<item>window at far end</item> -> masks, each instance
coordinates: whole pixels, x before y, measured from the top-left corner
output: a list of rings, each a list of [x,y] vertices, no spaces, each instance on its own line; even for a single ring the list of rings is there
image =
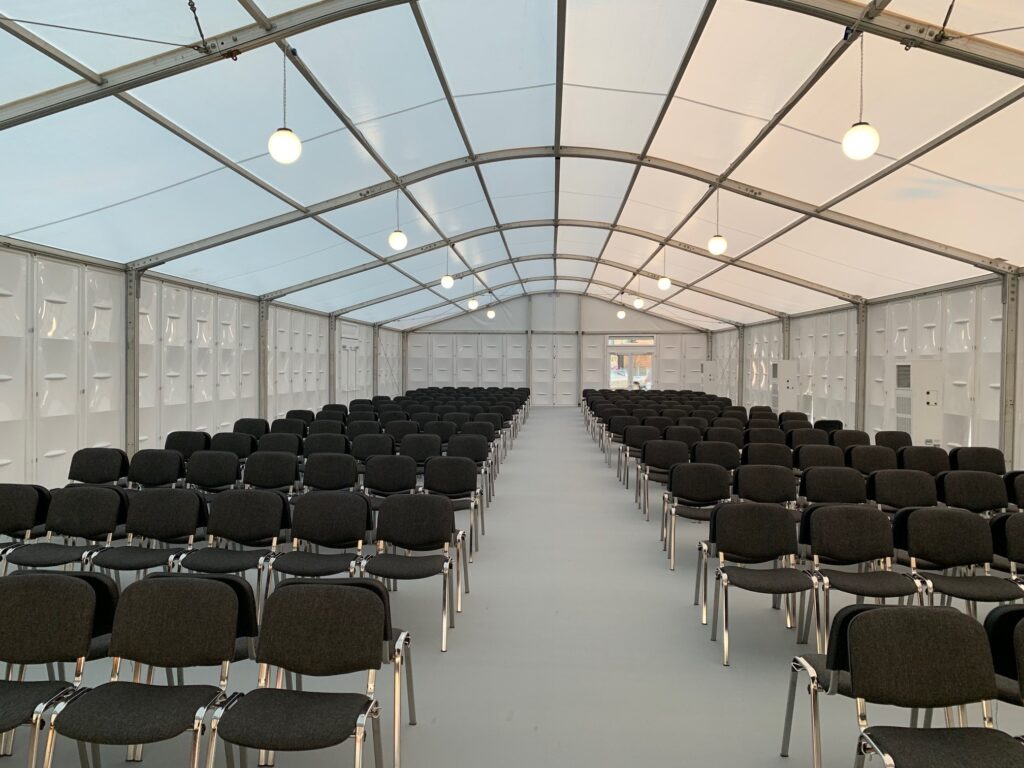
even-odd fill
[[[614,347],[623,346],[630,346],[651,347],[655,346],[655,336],[608,336],[608,346]]]

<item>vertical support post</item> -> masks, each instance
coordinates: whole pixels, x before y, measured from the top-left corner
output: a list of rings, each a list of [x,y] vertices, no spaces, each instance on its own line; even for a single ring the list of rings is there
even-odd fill
[[[856,370],[855,407],[855,429],[864,431],[866,418],[866,396],[868,347],[867,338],[867,325],[868,305],[864,300],[857,304],[856,311],[856,339],[857,347]]]
[[[713,361],[713,339],[714,337],[712,331],[708,330],[710,331],[706,331],[706,361]]]
[[[737,327],[737,393],[736,404],[741,406],[744,402],[745,376],[746,372],[745,367],[745,360],[746,356],[745,349],[745,326],[741,325]]]
[[[575,398],[577,407],[581,404],[582,400],[583,366],[583,352],[582,347],[584,338],[583,336],[582,317],[583,295],[576,296],[577,302],[577,319],[576,326],[577,348],[576,372],[577,378],[577,384]]]
[[[533,394],[533,388],[534,384],[533,379],[532,348],[533,325],[532,304],[532,295],[527,295],[527,323],[526,321],[527,348],[526,352],[527,356],[527,386],[531,391],[531,397]]]
[[[379,393],[379,325],[373,325],[372,330],[372,342],[371,346],[372,356],[372,396],[377,396]]]
[[[787,314],[782,316],[781,320],[782,332],[782,360],[789,360],[791,355],[791,317]]]
[[[337,392],[337,315],[329,314],[328,339],[328,345],[329,349],[328,360],[328,400],[332,403],[336,402]]]
[[[125,338],[126,342],[125,369],[125,451],[131,457],[139,448],[139,404],[140,396],[139,373],[139,326],[138,321],[142,274],[144,270],[128,268],[125,273]]]
[[[260,299],[258,303],[258,319],[257,326],[258,346],[257,350],[258,358],[257,390],[258,406],[258,413],[263,418],[270,418],[268,411],[268,400],[270,359],[269,317],[270,300]]]
[[[1003,280],[1002,369],[1000,391],[1001,404],[1000,415],[1000,445],[1009,465],[1013,466],[1015,461],[1014,451],[1015,447],[1016,415],[1017,360],[1019,309],[1019,279],[1017,275],[1005,274]]]
[[[402,335],[402,356],[401,379],[401,394],[405,394],[408,389],[408,382],[407,378],[408,362],[409,332],[403,330]]]

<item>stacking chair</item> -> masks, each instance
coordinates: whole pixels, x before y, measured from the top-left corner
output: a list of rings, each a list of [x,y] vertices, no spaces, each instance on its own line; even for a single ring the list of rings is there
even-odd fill
[[[740,447],[731,442],[711,441],[705,440],[693,447],[693,461],[700,463],[716,464],[731,472],[740,467]]]
[[[83,580],[64,574],[24,572],[16,578],[0,578],[0,602],[3,606],[4,620],[0,628],[0,660],[10,671],[19,665],[23,671],[18,677],[0,682],[0,756],[9,756],[13,752],[15,728],[28,724],[31,728],[28,765],[35,768],[40,734],[46,722],[45,713],[77,694],[81,682],[92,639],[97,602],[94,590]],[[23,672],[28,665],[63,665],[64,661],[75,663],[73,682],[57,679],[25,681]]]
[[[851,688],[855,696],[860,733],[857,744],[856,765],[861,768],[867,755],[879,755],[883,765],[904,768],[924,764],[934,768],[991,765],[1015,767],[1024,765],[1024,744],[1006,733],[995,730],[991,702],[998,694],[992,656],[984,629],[977,622],[948,608],[893,608],[863,612],[850,621],[847,634]],[[954,727],[951,716],[944,729],[868,725],[867,708],[869,702],[908,708],[946,708],[947,712],[957,711],[960,727]],[[981,703],[982,727],[967,728],[967,704]]]
[[[808,421],[808,414],[796,411],[782,411],[778,417],[778,423],[781,424],[788,421]]]
[[[773,444],[786,445],[786,435],[781,429],[775,428],[749,428],[743,434],[743,439],[744,445],[753,443],[760,444]]]
[[[201,731],[208,710],[224,702],[230,663],[234,659],[238,601],[234,590],[222,583],[202,578],[141,579],[124,590],[118,603],[110,641],[110,653],[113,658],[111,681],[91,689],[82,687],[55,707],[46,745],[44,768],[51,768],[57,735],[83,743],[128,745],[128,761],[142,761],[142,745],[166,740],[191,732],[190,767],[198,768]],[[219,685],[152,685],[154,667],[219,667]],[[132,683],[119,680],[123,660],[134,661]],[[142,672],[147,664],[150,670],[144,682]],[[93,764],[98,765],[98,750],[95,746]]]
[[[911,436],[908,432],[902,431],[888,431],[882,430],[875,433],[875,445],[888,447],[897,452],[902,448],[913,445],[913,441]]]
[[[232,428],[232,432],[248,434],[257,439],[270,432],[270,426],[266,420],[261,418],[243,418],[235,421]]]
[[[911,507],[929,507],[936,506],[938,501],[934,479],[928,473],[918,470],[889,469],[873,472],[867,479],[867,495],[870,500],[875,502],[882,511],[890,515],[894,514],[901,509]]]
[[[617,476],[628,488],[630,470],[629,463],[631,459],[636,462],[638,473],[643,445],[648,441],[660,439],[662,435],[661,430],[653,426],[631,425],[624,429],[621,443],[618,448],[617,469]]]
[[[302,452],[305,457],[307,462],[310,456],[320,453],[349,453],[350,447],[347,437],[341,434],[311,434],[304,439],[303,444]]]
[[[223,432],[212,435],[210,450],[234,453],[239,461],[244,461],[256,451],[258,447],[257,439],[252,434],[236,432]]]
[[[428,578],[441,575],[442,583],[442,628],[441,651],[447,651],[447,638],[449,626],[454,627],[454,613],[451,609],[451,603],[455,597],[455,612],[461,612],[462,589],[461,562],[465,555],[463,551],[464,533],[455,529],[453,506],[451,500],[440,495],[415,494],[392,496],[384,500],[378,513],[376,553],[363,560],[361,572],[380,578],[398,580]],[[455,570],[457,583],[453,586],[450,574],[452,563],[449,553],[454,539],[456,552]],[[417,553],[434,552],[440,550],[440,554],[402,555],[388,552],[389,547]]]
[[[801,477],[800,494],[807,505],[842,504],[866,504],[867,499],[865,478],[858,471],[847,467],[815,467],[805,470]]]
[[[129,490],[139,490],[147,488],[163,488],[175,486],[185,475],[184,461],[181,454],[175,450],[153,449],[143,449],[134,454],[131,460],[126,478],[126,483]]]
[[[187,466],[185,480],[186,487],[198,492],[207,502],[217,493],[237,486],[240,479],[240,469],[238,457],[233,453],[225,451],[206,450],[194,453]]]
[[[418,473],[415,459],[409,456],[389,455],[374,455],[366,459],[363,480],[363,491],[373,507],[378,508],[383,500],[392,495],[416,493]]]
[[[855,469],[866,476],[880,470],[897,470],[897,455],[891,448],[874,445],[854,445],[845,450],[845,461],[848,466]]]
[[[285,415],[286,419],[302,420],[307,426],[313,423],[315,419],[315,411],[303,409],[293,409],[287,411]]]
[[[294,457],[298,457],[302,455],[303,447],[303,438],[295,433],[285,432],[271,432],[258,439],[258,453],[272,452],[285,453],[289,453]]]
[[[323,434],[340,435],[344,435],[344,424],[341,420],[319,419],[308,425],[307,436],[311,436]]]
[[[811,553],[814,596],[813,605],[818,652],[823,654],[827,643],[830,618],[830,591],[834,589],[847,594],[883,601],[888,598],[903,599],[918,596],[923,605],[924,596],[919,583],[907,574],[892,571],[893,538],[890,520],[884,512],[861,505],[830,505],[808,509],[801,520],[800,541],[808,545]],[[860,566],[857,571],[822,566],[830,566]]]
[[[792,451],[794,472],[798,477],[810,469],[816,467],[844,467],[845,463],[842,450],[835,446],[816,444],[808,444],[799,446]]]
[[[124,451],[115,448],[94,447],[79,449],[72,455],[68,476],[69,481],[74,484],[101,485],[110,485],[115,484],[122,480],[128,473],[129,463],[127,456]]]
[[[366,464],[371,457],[380,455],[387,456],[395,455],[396,451],[394,438],[389,435],[379,434],[365,434],[354,438],[351,445],[352,455],[357,459],[360,475],[365,472]]]
[[[793,467],[793,455],[791,450],[783,444],[769,443],[749,443],[741,450],[741,465],[770,465],[784,467],[792,471]]]
[[[780,426],[776,418],[772,417],[764,418],[758,418],[758,414],[752,414],[747,423],[747,429],[781,429]]]
[[[478,479],[477,464],[467,457],[439,456],[427,459],[424,465],[422,489],[424,493],[444,496],[452,502],[454,512],[464,509],[470,511],[468,561],[472,561],[474,551],[478,551],[480,538],[485,531],[483,500],[483,492]],[[466,577],[468,582],[468,571]]]
[[[699,522],[706,522],[710,520],[713,508],[720,503],[731,499],[731,489],[729,471],[716,464],[692,463],[679,463],[670,469],[668,487],[663,497],[663,539],[668,552],[670,570],[674,570],[676,562],[676,522],[678,518]]]
[[[422,428],[424,433],[440,437],[443,446],[447,446],[448,442],[458,431],[458,425],[452,422],[435,420],[427,422]]]
[[[658,439],[646,441],[642,446],[641,455],[637,463],[636,497],[646,521],[650,519],[650,507],[649,490],[651,481],[668,485],[671,467],[680,463],[688,463],[690,453],[688,445],[684,442]]]
[[[442,419],[445,421],[450,422],[456,425],[457,430],[461,432],[463,426],[473,419],[472,415],[464,412],[450,412],[443,415]]]
[[[489,504],[494,495],[494,476],[490,461],[490,449],[486,439],[480,435],[453,435],[448,442],[446,455],[450,457],[463,457],[473,460],[480,476],[480,486],[483,490],[483,496],[485,504]]]
[[[152,489],[134,496],[128,508],[125,528],[127,536],[126,546],[109,546],[86,553],[84,563],[89,566],[110,570],[118,574],[123,571],[133,571],[140,574],[152,568],[169,569],[171,560],[182,555],[193,547],[197,530],[204,522],[205,505],[203,497],[193,489]],[[183,543],[185,548],[174,546]]]
[[[734,472],[734,495],[739,500],[782,505],[793,512],[794,517],[798,519],[795,509],[796,501],[796,490],[791,470],[783,466],[769,465],[742,465]]]
[[[388,410],[383,410],[380,412],[378,421],[385,430],[388,425],[394,422],[408,422],[408,415],[403,411],[399,409],[393,410]]]
[[[708,427],[709,423],[708,419],[701,417],[692,415],[690,416],[683,417],[677,420],[677,425],[696,428],[702,435]]]
[[[988,639],[996,676],[997,696],[1000,701],[1019,706],[1024,706],[1024,697],[1022,697],[1021,680],[1024,674],[1024,628],[1019,628],[1020,623],[1024,618],[1024,605],[1007,605],[994,607],[986,617],[983,625]]]
[[[935,477],[942,472],[949,471],[951,467],[949,457],[945,450],[937,446],[908,446],[897,450],[898,469],[913,469],[927,472]]]
[[[41,568],[84,564],[84,556],[101,543],[109,546],[119,525],[124,524],[127,508],[127,498],[121,489],[104,486],[74,485],[53,491],[46,518],[44,540],[27,540],[8,549],[4,558],[3,573],[11,565],[28,568]],[[58,543],[55,538],[62,539],[63,543]]]
[[[407,435],[414,435],[420,432],[420,426],[416,422],[402,419],[390,421],[384,426],[385,433],[392,436],[400,449],[402,441]]]
[[[987,472],[1003,476],[1006,471],[1006,462],[1001,449],[988,447],[956,447],[949,452],[950,466],[951,470],[966,470]]]
[[[818,430],[810,428],[801,427],[786,432],[786,441],[790,448],[794,450],[805,445],[829,445],[829,435],[822,430]]]
[[[228,745],[260,750],[260,764],[272,765],[276,751],[304,751],[331,747],[353,739],[356,768],[362,768],[364,734],[369,720],[377,768],[383,765],[379,719],[380,707],[374,696],[377,671],[382,664],[381,643],[385,626],[385,609],[380,596],[367,589],[346,588],[333,584],[303,583],[278,590],[268,600],[257,647],[258,688],[246,694],[235,693],[219,704],[212,717],[207,754],[207,768],[214,767],[217,736]],[[322,693],[283,689],[285,673],[321,677],[349,674],[367,671],[366,693]],[[278,667],[272,683],[271,667]]]
[[[483,421],[470,421],[463,424],[461,428],[461,433],[468,435],[481,435],[486,439],[490,447],[491,467],[495,475],[499,472],[500,462],[500,452],[497,440],[498,436],[496,431],[491,423]]]
[[[302,486],[304,490],[311,490],[337,491],[354,489],[358,484],[358,464],[356,459],[348,454],[318,453],[308,457],[304,467]]]
[[[860,430],[843,429],[839,429],[828,433],[830,444],[840,447],[844,452],[852,446],[870,446],[871,444],[869,435],[865,432]]]
[[[347,416],[348,412],[347,406],[339,404],[325,404],[320,412],[316,414],[315,420],[333,420],[344,421]]]
[[[266,451],[257,451],[247,460],[243,476],[243,482],[246,488],[277,491],[286,494],[293,493],[299,478],[297,456],[288,452]]]
[[[952,470],[938,474],[936,478],[938,500],[948,506],[964,509],[980,514],[993,514],[1005,510],[1008,505],[1006,489],[1002,476],[987,471],[969,470]]]
[[[734,428],[724,427],[710,427],[705,431],[704,438],[705,442],[721,442],[733,444],[738,450],[742,448],[744,444],[744,436],[742,430]]]
[[[702,438],[702,432],[698,428],[691,426],[682,425],[665,428],[663,436],[666,440],[683,442],[687,444],[691,451],[697,443],[701,442]]]
[[[411,434],[404,437],[399,447],[400,454],[411,457],[416,461],[418,469],[422,471],[424,463],[428,458],[442,456],[443,444],[440,435],[420,433],[418,434]]]
[[[730,666],[729,588],[733,587],[758,593],[785,596],[786,628],[795,628],[801,622],[794,615],[793,597],[812,588],[811,582],[806,573],[796,568],[798,544],[791,512],[781,505],[750,502],[734,502],[719,505],[713,512],[710,523],[710,541],[714,542],[718,557],[711,637],[713,641],[717,639],[718,611],[721,596],[723,636],[723,666]],[[745,566],[772,563],[768,568],[750,568]]]
[[[787,435],[791,432],[798,430],[812,430],[813,426],[810,421],[802,420],[790,420],[780,422],[779,426]],[[814,431],[824,433],[824,430],[816,430]]]
[[[45,522],[52,496],[50,491],[40,486],[8,483],[0,483],[0,536],[8,536],[13,542],[6,544],[0,544],[0,560],[6,555],[7,550],[21,542],[30,541],[33,537],[45,534]]]
[[[742,432],[745,428],[746,424],[746,419],[741,420],[724,416],[719,416],[712,421],[711,428],[732,429]]]
[[[185,462],[189,461],[193,453],[210,449],[211,437],[208,433],[201,431],[176,431],[168,433],[165,439],[164,450],[174,450],[180,453]]]
[[[382,429],[377,421],[372,420],[368,421],[350,421],[346,427],[346,435],[350,441],[354,443],[359,437],[366,435],[377,435],[382,434]]]
[[[822,430],[828,433],[831,433],[843,429],[844,426],[842,420],[830,419],[822,419],[814,421],[813,428]]]

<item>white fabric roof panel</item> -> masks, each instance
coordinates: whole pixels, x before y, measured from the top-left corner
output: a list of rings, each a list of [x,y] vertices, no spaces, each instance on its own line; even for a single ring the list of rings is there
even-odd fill
[[[559,277],[578,277],[586,279],[590,279],[595,270],[595,265],[593,262],[564,258],[559,258],[556,262],[556,272]]]
[[[374,197],[324,214],[323,218],[366,247],[381,255],[393,253],[387,242],[388,236],[396,227],[396,192]],[[404,194],[398,193],[397,221],[408,240],[407,249],[414,249],[439,240],[437,233]]]
[[[540,158],[492,163],[484,165],[481,170],[495,208],[499,222],[504,223],[527,220],[550,219],[554,218],[554,160]]]
[[[823,309],[835,306],[847,306],[842,300],[745,269],[731,266],[726,266],[700,281],[700,287],[750,303],[768,307],[787,314],[794,314]]]
[[[683,217],[698,201],[707,190],[707,185],[679,175],[648,168],[641,168],[620,218],[620,224],[666,236],[679,225]]]
[[[5,77],[0,80],[0,104],[9,102],[79,80],[74,73],[10,35],[0,35],[0,57],[6,71],[19,73],[17,77]]]
[[[667,299],[676,304],[682,305],[691,310],[698,312],[705,312],[713,316],[746,324],[759,322],[773,319],[773,316],[741,305],[726,301],[690,290],[685,290]],[[648,287],[653,289],[653,284]]]
[[[490,233],[459,241],[456,246],[458,252],[472,269],[484,264],[489,264],[508,257],[508,255],[499,233]],[[455,264],[451,268],[456,271],[461,271],[458,258],[452,255],[452,260]]]
[[[551,259],[540,259],[520,262],[517,263],[517,269],[522,279],[531,278],[554,276],[554,261]]]
[[[602,229],[587,227],[560,226],[558,230],[557,239],[558,252],[576,255],[583,255],[596,257],[600,255],[609,236],[609,232]]]
[[[528,227],[505,230],[504,235],[510,252],[513,257],[553,253],[555,244],[554,227]],[[559,238],[565,228],[559,228]]]
[[[618,211],[633,171],[628,164],[589,159],[566,158],[561,161],[559,196],[559,218],[564,219],[576,219],[611,222]]]
[[[474,170],[466,168],[431,178],[411,186],[409,190],[444,233],[450,237],[465,232],[489,226],[494,226],[495,222],[486,201],[482,187]]]
[[[737,256],[797,219],[798,215],[786,209],[766,204],[744,196],[727,192],[720,192],[718,203],[718,225],[716,229],[716,201],[714,195],[704,204],[677,234],[674,239],[703,248],[712,236],[719,233],[726,237],[728,244],[727,255]]]
[[[423,309],[434,306],[443,300],[429,290],[422,290],[415,293],[374,304],[366,308],[347,313],[345,317],[364,322],[371,323],[385,322],[393,318]]]
[[[601,258],[622,264],[626,264],[635,267],[639,267],[649,259],[657,247],[657,243],[652,240],[617,231],[611,233]]]
[[[290,294],[285,297],[286,303],[323,312],[333,312],[348,306],[391,294],[415,286],[413,282],[387,266],[381,266],[357,274]]]

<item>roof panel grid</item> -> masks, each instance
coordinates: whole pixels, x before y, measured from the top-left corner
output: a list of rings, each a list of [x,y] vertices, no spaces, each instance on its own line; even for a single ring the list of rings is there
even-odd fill
[[[531,278],[553,277],[555,273],[554,268],[554,261],[551,259],[541,259],[537,260],[522,261],[517,263],[517,268],[521,277],[525,280]]]
[[[843,303],[833,297],[737,267],[727,266],[700,281],[701,287],[729,296],[738,300],[765,306],[786,314],[793,314],[829,308]]]
[[[559,226],[558,231],[557,242],[557,249],[559,253],[565,253],[598,257],[601,253],[608,238],[607,230],[589,227]]]
[[[499,233],[492,232],[487,234],[474,237],[459,241],[457,245],[458,251],[469,266],[474,268],[507,258],[507,253]],[[461,272],[457,257],[451,256],[454,264],[451,268]]]
[[[528,227],[524,228],[506,229],[504,235],[510,252],[513,257],[553,253],[555,249],[554,227]],[[559,228],[559,238],[565,229]]]
[[[351,276],[325,283],[287,295],[285,302],[301,307],[324,312],[332,312],[396,293],[403,290],[414,287],[415,283],[400,274],[390,267],[380,266]]]
[[[679,224],[683,217],[700,199],[707,190],[707,185],[682,176],[650,168],[641,168],[620,218],[621,224],[666,236]]]
[[[555,163],[553,159],[536,158],[485,164],[481,170],[499,221],[503,223],[528,220],[551,219],[554,215],[554,175]]]
[[[472,230],[494,225],[494,220],[475,171],[468,167],[427,179],[410,186],[409,191],[420,203],[427,213],[448,237]]]
[[[556,273],[558,277],[577,277],[589,280],[595,272],[595,265],[593,262],[561,257],[556,261]]]
[[[377,323],[386,322],[394,318],[434,306],[441,301],[436,294],[428,290],[421,290],[411,294],[375,304],[368,307],[345,314],[344,317],[368,323]]]
[[[0,80],[0,105],[80,80],[75,74],[30,46],[7,34],[0,34],[0,61],[4,62],[5,70],[18,73],[18,77],[5,77]]]
[[[656,249],[657,245],[655,241],[622,232],[616,231],[611,233],[601,258],[635,267],[639,267],[647,262]]]
[[[713,297],[690,290],[684,290],[667,300],[696,312],[705,312],[714,317],[742,324],[754,323],[773,319],[773,316],[745,306]]]
[[[559,218],[612,222],[617,214],[633,172],[633,168],[626,164],[579,158],[563,158],[561,162],[559,197]]]
[[[727,255],[734,256],[744,252],[797,219],[799,214],[745,196],[727,192],[717,192],[718,201],[714,195],[706,201],[677,233],[675,239],[704,249],[712,235],[721,234],[726,237],[728,244]]]
[[[398,226],[408,238],[406,249],[410,250],[438,241],[437,233],[403,193],[396,192],[384,195],[379,195],[365,200],[324,214],[323,218],[368,248],[380,254],[393,253],[388,244],[388,235]]]

